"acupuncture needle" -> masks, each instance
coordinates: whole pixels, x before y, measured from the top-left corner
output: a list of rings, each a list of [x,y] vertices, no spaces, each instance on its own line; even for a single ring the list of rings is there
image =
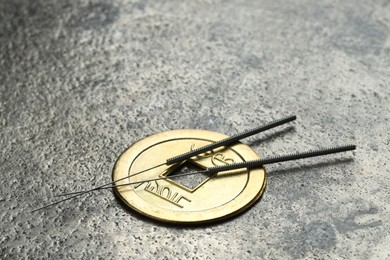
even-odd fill
[[[280,156],[276,156],[262,159],[230,164],[221,166],[210,167],[205,169],[205,170],[186,173],[171,176],[168,178],[176,178],[184,176],[193,175],[203,173],[207,174],[244,168],[251,169],[261,167],[267,164],[271,164],[288,161],[308,158],[349,151],[355,150],[357,145],[347,145],[343,146],[328,148],[300,153],[290,154]],[[133,182],[111,186],[108,187],[104,186],[92,191],[99,190],[108,189],[131,185],[160,180],[167,179],[167,176],[157,178],[149,179]],[[78,194],[59,201],[43,206],[32,211],[30,213],[52,206],[73,198],[77,196]]]
[[[203,173],[205,174],[209,174],[239,169],[245,168],[249,169],[258,168],[268,164],[272,164],[282,162],[303,159],[313,157],[322,156],[330,154],[338,153],[355,150],[357,145],[348,145],[344,146],[334,147],[317,150],[285,155],[270,157],[262,159],[243,162],[235,163],[219,166],[210,167],[200,171],[197,171],[170,176],[168,178],[177,178],[185,176],[199,174]],[[108,187],[103,187],[100,189],[107,189],[120,187],[143,183],[147,182],[160,180],[167,179],[166,175],[165,177],[154,178],[150,179],[142,180],[129,183],[116,185]]]
[[[253,135],[273,128],[290,122],[296,120],[296,116],[292,115],[278,120],[273,121],[258,127],[234,135],[221,140],[199,148],[193,150],[173,157],[166,160],[166,162],[162,163],[141,171],[111,182],[102,185],[91,189],[82,191],[59,194],[58,196],[62,196],[73,195],[64,199],[36,209],[30,212],[31,213],[66,201],[96,190],[98,190],[106,186],[115,184],[116,182],[127,179],[131,177],[162,166],[165,165],[170,165],[179,162],[183,161],[192,157],[211,150],[223,146],[227,146],[238,141],[242,139]]]

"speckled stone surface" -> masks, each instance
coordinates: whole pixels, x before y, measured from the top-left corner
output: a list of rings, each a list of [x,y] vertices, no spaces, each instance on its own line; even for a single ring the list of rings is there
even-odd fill
[[[0,187],[0,255],[2,259],[276,259],[390,259],[390,173],[389,169],[390,65],[390,4],[389,0],[357,1],[284,1],[280,0],[218,1],[44,1],[0,0],[0,124],[1,128]],[[51,201],[57,193],[85,188],[110,181],[113,166],[120,153],[131,144],[149,135],[170,129],[189,128],[208,129],[228,134],[236,133],[295,112],[299,117],[293,128],[284,127],[244,140],[262,156],[279,154],[341,144],[357,143],[357,152],[268,166],[268,185],[262,200],[240,216],[218,224],[198,227],[179,227],[152,222],[125,208],[109,190],[33,213],[29,211]]]

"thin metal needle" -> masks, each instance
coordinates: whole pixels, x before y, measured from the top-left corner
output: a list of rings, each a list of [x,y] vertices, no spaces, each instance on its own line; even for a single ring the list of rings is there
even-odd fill
[[[53,206],[55,205],[66,201],[72,199],[81,195],[81,193],[79,194],[77,194],[66,198],[55,202],[41,207],[33,210],[28,213],[32,213],[48,207]],[[85,193],[87,193],[86,191]]]
[[[270,129],[292,121],[296,120],[297,116],[294,115],[286,117],[273,121],[258,127],[242,132],[221,140],[199,148],[193,150],[173,157],[166,160],[166,162],[150,168],[144,170],[119,179],[88,190],[72,192],[56,195],[56,197],[61,196],[65,196],[77,194],[81,195],[101,188],[106,186],[116,184],[114,183],[137,175],[161,166],[166,165],[170,165],[179,162],[183,161],[192,157],[211,150],[222,146],[226,146],[236,142],[242,139],[250,136]]]
[[[28,213],[31,213],[47,208],[58,204],[72,199],[78,197],[81,193],[77,193],[79,194],[74,195],[58,201],[48,204],[39,208],[33,210]],[[89,190],[82,192],[83,195],[85,193],[86,193],[97,190],[105,189],[122,186],[123,185],[116,185],[118,186],[101,187]],[[127,185],[141,183],[145,182],[144,179],[143,181],[139,181],[127,184],[124,185]],[[194,172],[190,172],[190,173],[181,174],[180,176],[183,176],[195,174]],[[156,178],[152,179],[147,180],[149,181],[158,180],[164,179],[166,178]],[[206,170],[195,172],[198,174],[203,172],[205,173],[207,172],[207,168]],[[118,179],[117,181],[119,181]]]
[[[210,167],[204,170],[186,173],[184,174],[169,176],[169,178],[176,178],[188,175],[191,175],[203,173],[207,173],[207,174],[220,172],[239,169],[244,168],[251,169],[261,167],[264,165],[293,160],[297,160],[312,157],[320,156],[337,153],[355,150],[357,146],[353,145],[346,145],[348,146],[343,146],[323,149],[305,152],[272,157],[256,160],[244,162],[230,164],[219,166],[214,167]],[[108,187],[104,187],[100,189],[107,189],[114,188],[147,182],[159,180],[166,179],[166,177],[159,177],[161,178],[156,178],[144,180],[123,184],[116,185]]]
[[[86,190],[66,193],[55,195],[55,197],[72,195],[78,194],[76,195],[82,195],[87,193],[93,191],[100,189],[106,186],[114,184],[116,182],[127,179],[131,177],[159,167],[160,167],[167,164],[166,163],[162,163],[157,165],[141,171],[128,176],[122,178],[115,181],[109,182],[100,186]],[[76,197],[75,195],[74,197]]]

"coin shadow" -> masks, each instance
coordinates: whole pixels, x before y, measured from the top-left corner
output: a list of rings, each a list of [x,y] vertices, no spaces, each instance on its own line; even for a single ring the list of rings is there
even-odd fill
[[[314,163],[301,165],[290,167],[284,167],[280,169],[275,169],[269,172],[267,172],[268,177],[285,175],[289,175],[303,171],[301,170],[310,171],[316,169],[326,168],[326,167],[342,165],[350,163],[354,161],[354,158],[343,158],[339,159],[336,159],[330,160]]]
[[[115,192],[113,192],[118,203],[122,209],[126,211],[131,215],[136,218],[140,220],[160,227],[183,230],[184,229],[202,229],[206,227],[210,227],[222,225],[231,221],[238,217],[243,215],[250,209],[260,201],[262,197],[266,190],[265,186],[264,193],[260,197],[257,202],[242,211],[238,213],[233,214],[230,216],[225,216],[222,218],[217,220],[213,220],[209,222],[195,223],[175,223],[163,222],[149,218],[134,210],[128,207],[119,197]]]
[[[269,134],[265,134],[267,135],[263,137],[255,140],[251,140],[248,145],[252,147],[254,146],[263,145],[266,143],[269,143],[288,134],[296,132],[296,130],[294,126],[289,126],[281,130]]]

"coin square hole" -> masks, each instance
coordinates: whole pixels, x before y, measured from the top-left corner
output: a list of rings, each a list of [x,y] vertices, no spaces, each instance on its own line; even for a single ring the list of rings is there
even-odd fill
[[[212,174],[203,173],[199,173],[199,174],[188,175],[180,177],[172,178],[170,179],[173,181],[191,190],[193,190],[199,186],[197,185],[199,185],[208,178],[212,176]],[[192,172],[200,171],[204,170],[204,169],[189,162],[185,162],[180,166],[167,175],[167,179],[171,176],[175,176]]]

